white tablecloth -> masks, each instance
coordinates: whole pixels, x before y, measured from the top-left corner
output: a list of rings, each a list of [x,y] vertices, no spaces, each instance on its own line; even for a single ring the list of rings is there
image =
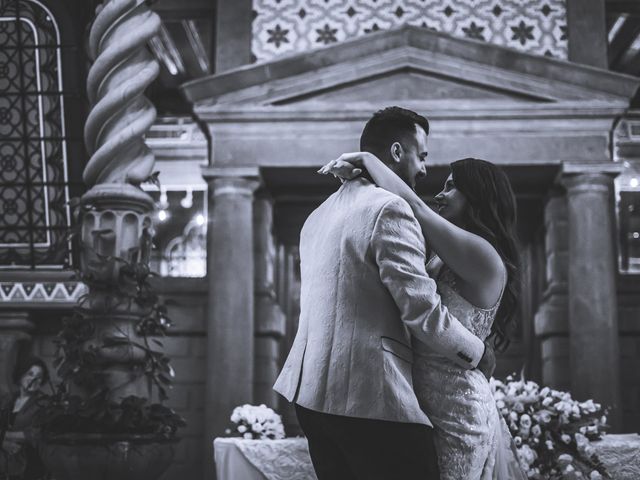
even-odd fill
[[[615,435],[607,435],[601,440],[593,443],[596,450],[597,454],[614,480],[640,480],[640,435],[636,434],[629,434]]]
[[[279,440],[247,440],[236,438],[217,438],[214,442],[214,450],[217,476],[217,480],[317,480],[311,464],[306,438],[295,438]],[[606,435],[603,440],[593,443],[597,453],[615,480],[640,480],[640,436],[636,434],[626,435]]]
[[[312,467],[306,439],[298,437],[280,440],[246,440],[238,438],[215,438],[214,443],[214,453],[217,477],[218,480],[317,480]]]

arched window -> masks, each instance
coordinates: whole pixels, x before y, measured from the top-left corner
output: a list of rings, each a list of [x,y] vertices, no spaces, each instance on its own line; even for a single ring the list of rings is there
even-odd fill
[[[70,248],[66,238],[70,221],[69,194],[65,134],[60,32],[55,19],[49,9],[37,0],[6,0],[0,3],[0,269],[49,268],[61,268],[70,264]]]
[[[204,219],[199,222],[196,220],[191,221],[186,227],[182,235],[170,241],[166,248],[161,264],[160,272],[161,276],[180,277],[206,277],[206,272],[207,261],[206,252],[206,227],[204,223]]]

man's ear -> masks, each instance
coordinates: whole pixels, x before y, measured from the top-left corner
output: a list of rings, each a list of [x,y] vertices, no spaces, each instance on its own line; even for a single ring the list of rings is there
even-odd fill
[[[390,154],[392,159],[394,163],[400,163],[403,152],[403,150],[402,146],[399,142],[395,142],[391,145],[390,150]]]

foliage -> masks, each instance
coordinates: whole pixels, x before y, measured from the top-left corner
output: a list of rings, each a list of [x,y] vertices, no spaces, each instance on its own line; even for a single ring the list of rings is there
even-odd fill
[[[607,428],[606,410],[592,400],[581,402],[574,400],[569,393],[541,387],[534,382],[521,379],[517,381],[510,375],[504,383],[498,380],[492,379],[491,384],[498,408],[513,436],[520,463],[530,479],[594,479],[611,478],[589,441],[599,439]]]
[[[159,349],[164,346],[158,338],[164,336],[172,324],[167,316],[167,303],[162,303],[149,281],[155,274],[149,270],[147,255],[132,251],[129,259],[101,255],[80,244],[81,253],[88,261],[74,276],[88,286],[89,292],[80,298],[71,317],[65,319],[54,341],[56,348],[54,364],[60,381],[53,388],[54,394],[41,398],[41,408],[35,422],[43,434],[52,435],[70,433],[150,434],[168,438],[174,436],[178,427],[184,426],[185,422],[177,413],[162,404],[168,397],[167,393],[174,375],[169,358]],[[146,397],[130,396],[118,402],[112,401],[112,390],[142,379],[149,388],[149,395],[156,393],[161,403],[151,403]],[[129,369],[127,383],[108,389],[106,369],[115,354]],[[97,235],[114,235],[113,231],[97,231]],[[74,237],[78,232],[72,232],[70,238]],[[108,273],[115,275],[109,280]]]
[[[150,404],[146,398],[131,396],[124,398],[120,403],[112,402],[103,396],[85,398],[78,395],[70,395],[60,391],[56,395],[44,399],[38,414],[40,421],[40,428],[47,434],[75,433],[84,434],[97,433],[115,435],[152,435],[159,438],[173,438],[178,428],[185,425],[184,420],[171,409],[161,404],[155,403]]]

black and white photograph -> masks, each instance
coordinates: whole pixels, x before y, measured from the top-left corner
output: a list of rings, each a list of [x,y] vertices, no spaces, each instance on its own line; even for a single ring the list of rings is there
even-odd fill
[[[0,0],[0,480],[640,480],[640,0]]]

